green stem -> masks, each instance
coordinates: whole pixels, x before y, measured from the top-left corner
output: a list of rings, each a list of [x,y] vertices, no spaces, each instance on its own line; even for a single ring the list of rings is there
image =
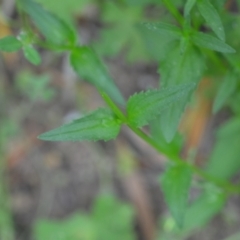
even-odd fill
[[[120,109],[118,107],[111,99],[106,93],[99,90],[100,93],[102,97],[107,104],[112,110],[116,115],[122,122],[122,123],[126,123],[127,121],[127,119]]]
[[[102,97],[109,106],[120,120],[124,123],[137,135],[143,140],[151,146],[158,152],[163,155],[170,161],[171,161],[176,164],[183,164],[187,167],[189,167],[192,171],[193,172],[202,178],[208,181],[213,183],[217,186],[223,189],[227,193],[234,193],[239,194],[240,192],[240,186],[232,184],[227,181],[217,178],[207,173],[201,169],[191,163],[185,161],[179,157],[174,154],[167,152],[163,149],[161,147],[155,140],[141,130],[141,129],[137,128],[130,123],[129,122],[127,118],[118,107],[109,97],[108,95],[102,92],[101,93]]]
[[[133,131],[141,138],[151,146],[158,152],[166,156],[168,159],[169,160],[177,164],[183,164],[190,168],[192,171],[193,172],[201,177],[206,180],[213,183],[229,192],[238,193],[240,193],[240,187],[237,185],[230,184],[229,182],[216,178],[208,174],[194,165],[185,161],[182,159],[174,155],[169,156],[169,153],[165,152],[157,143],[156,141],[144,133],[143,131],[128,124],[129,128]]]
[[[129,128],[133,131],[141,138],[151,146],[158,152],[166,156],[168,160],[169,160],[177,164],[183,164],[187,167],[189,167],[192,171],[193,172],[202,178],[208,181],[213,183],[223,189],[227,192],[232,193],[240,193],[240,186],[236,185],[234,185],[226,181],[216,178],[211,175],[200,169],[196,166],[188,162],[187,162],[180,158],[171,154],[169,157],[169,153],[165,152],[157,143],[156,141],[144,133],[143,131],[128,124]]]
[[[172,2],[170,1],[172,0],[163,0],[163,3],[168,10],[178,22],[182,27],[184,23],[184,19],[183,17],[179,12]]]
[[[172,154],[169,152],[168,152],[161,148],[161,146],[152,138],[145,133],[140,129],[133,126],[129,123],[128,122],[128,127],[137,135],[147,143],[151,146],[158,152],[163,155],[168,157],[169,160],[175,163],[181,163],[181,160],[177,158]]]

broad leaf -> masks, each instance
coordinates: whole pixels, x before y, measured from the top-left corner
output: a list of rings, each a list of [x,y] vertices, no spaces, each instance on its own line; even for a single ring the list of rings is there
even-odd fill
[[[240,141],[240,121],[239,117],[235,117],[228,122],[219,129],[217,136],[217,140],[215,146],[208,162],[206,166],[206,171],[213,176],[223,179],[228,179],[238,172],[239,172],[240,166],[239,155],[240,157],[240,149],[239,145]]]
[[[177,84],[196,82],[200,80],[204,69],[205,69],[204,59],[200,53],[193,48],[189,48],[184,51],[184,53],[181,53],[181,46],[178,45],[170,52],[165,60],[161,63],[160,68],[160,82],[163,87],[173,86]],[[159,120],[163,134],[168,143],[172,140],[177,130],[179,122],[186,106],[189,100],[192,91],[191,91],[181,99],[172,105],[164,111]]]
[[[25,45],[23,48],[24,55],[26,59],[30,62],[35,65],[39,65],[41,62],[41,58],[38,52],[34,49],[32,45]]]
[[[31,16],[35,24],[41,32],[47,39],[50,42],[59,45],[74,44],[76,41],[76,37],[74,31],[64,22],[56,16],[55,16],[46,10],[39,4],[32,0],[21,0],[20,3],[23,10],[24,11]]]
[[[191,171],[189,168],[182,164],[182,165],[173,166],[166,170],[161,179],[161,185],[165,200],[170,210],[170,211],[179,227],[183,227],[184,221],[184,217],[186,212],[189,192],[190,187],[191,183]]]
[[[234,73],[230,72],[229,72],[222,81],[218,89],[218,91],[214,101],[213,108],[213,112],[215,113],[221,109],[221,108],[227,100],[234,92],[235,91],[237,86],[238,78]]]
[[[195,4],[196,2],[196,0],[187,0],[187,1],[184,7],[184,16],[186,16],[190,14],[191,10]]]
[[[192,40],[194,43],[196,45],[200,47],[201,47],[213,50],[224,53],[233,53],[237,52],[230,46],[224,42],[210,35],[199,32],[194,32],[192,35]]]
[[[199,11],[208,24],[219,38],[223,41],[225,41],[225,34],[221,19],[217,11],[211,3],[207,0],[199,0],[197,3],[197,4]]]
[[[124,100],[120,92],[112,79],[109,75],[108,71],[95,53],[90,47],[85,46],[83,47],[79,47],[74,49],[71,54],[70,59],[72,67],[79,76],[80,77],[89,82],[98,88],[102,91],[107,93],[111,98],[120,104],[124,105]]]
[[[112,112],[107,109],[99,109],[79,119],[75,120],[71,123],[63,125],[63,126],[42,134],[38,138],[42,140],[53,141],[79,141],[86,140],[91,141],[104,140],[106,141],[114,138],[118,135],[120,128],[121,123],[113,114]]]
[[[164,109],[168,108],[172,104],[178,102],[182,98],[189,94],[189,92],[197,85],[194,83],[189,83],[161,89],[159,90],[155,89],[153,90],[149,90],[145,92],[138,93],[130,97],[127,103],[127,111],[128,119],[129,123],[130,123],[136,127],[141,127],[147,124],[152,120],[156,118]]]
[[[144,26],[150,30],[158,32],[161,34],[165,35],[179,39],[181,38],[182,34],[181,29],[180,29],[174,25],[166,23],[158,22],[160,23],[149,22],[145,22],[147,23],[143,23]]]
[[[7,36],[5,37],[0,39],[0,49],[1,51],[12,52],[18,51],[22,46],[21,42],[13,36]]]

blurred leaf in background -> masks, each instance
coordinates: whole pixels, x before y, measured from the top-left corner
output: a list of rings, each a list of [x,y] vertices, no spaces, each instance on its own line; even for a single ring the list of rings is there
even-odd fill
[[[192,174],[190,169],[185,166],[178,164],[180,165],[173,166],[168,168],[161,177],[161,186],[165,199],[166,202],[177,224],[180,228],[183,228],[184,224],[185,216],[188,203],[189,190],[190,190]]]
[[[206,165],[206,171],[213,176],[223,179],[229,179],[239,171],[240,167],[240,163],[239,159],[240,153],[240,146],[239,148],[240,140],[240,120],[239,116],[236,116],[223,125],[219,129],[217,133],[217,141],[210,157]]]
[[[44,75],[38,75],[40,76],[35,75],[29,71],[25,71],[21,72],[18,76],[16,83],[16,88],[25,96],[32,102],[37,101],[50,101],[55,95],[55,91],[54,89],[50,87],[50,76],[46,74]]]
[[[51,12],[57,15],[58,17],[71,24],[73,23],[73,15],[76,14],[83,12],[86,9],[87,5],[88,5],[95,1],[93,0],[60,0],[62,1],[56,0],[37,0],[37,2],[41,3],[43,6]]]
[[[55,239],[68,240],[104,240],[108,239],[115,240],[135,240],[135,234],[133,230],[133,209],[127,204],[121,202],[113,196],[107,195],[103,195],[98,197],[93,205],[92,212],[89,214],[77,213],[66,219],[61,221],[47,220],[38,220],[35,225],[35,229],[34,234],[37,240]]]
[[[127,49],[127,60],[132,61],[139,59],[144,59],[147,57],[147,53],[139,31],[136,24],[143,20],[143,6],[127,6],[123,4],[117,3],[112,2],[114,1],[104,1],[102,9],[102,20],[106,27],[101,31],[100,35],[100,39],[96,42],[94,46],[97,51],[102,55],[109,56],[114,56],[121,52],[123,49]]]

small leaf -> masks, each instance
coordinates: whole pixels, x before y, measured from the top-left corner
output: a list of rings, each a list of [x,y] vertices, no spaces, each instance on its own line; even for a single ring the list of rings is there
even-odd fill
[[[73,121],[72,123],[66,124],[58,128],[52,130],[48,132],[41,134],[38,138],[42,140],[53,141],[79,141],[86,140],[91,141],[104,140],[106,141],[114,138],[118,135],[120,128],[121,123],[113,114],[110,110],[106,109],[99,109],[79,119]]]
[[[210,35],[199,32],[194,32],[192,36],[192,39],[195,45],[197,45],[197,46],[209,49],[224,53],[235,53],[236,51],[232,47],[220,40]]]
[[[5,37],[0,39],[0,49],[1,51],[12,52],[18,51],[22,46],[21,42],[13,36],[7,36]]]
[[[184,221],[184,217],[186,212],[189,192],[190,187],[191,183],[191,170],[187,167],[183,165],[179,165],[171,167],[170,168],[166,170],[161,179],[161,185],[165,200],[170,210],[170,211],[179,227],[183,227]]]
[[[217,11],[211,3],[207,0],[199,0],[197,3],[198,8],[200,13],[215,33],[222,41],[225,41],[225,34],[221,19]]]
[[[192,203],[188,208],[186,212],[185,218],[184,229],[187,232],[192,231],[196,229],[202,228],[205,225],[223,208],[226,201],[226,195],[220,192],[215,189],[207,189],[206,191],[201,194],[199,198]]]
[[[30,0],[21,0],[20,3],[21,8],[28,14],[30,15],[33,20],[35,24],[41,32],[47,39],[48,41],[58,45],[63,45],[68,43],[73,44],[76,42],[76,35],[74,31],[64,22],[56,16],[55,16],[46,10],[39,4],[34,1]]]
[[[178,39],[182,37],[182,34],[181,29],[180,29],[174,25],[166,23],[162,23],[162,22],[157,23],[145,22],[147,23],[143,23],[143,27],[144,25],[147,29],[158,32],[161,34],[173,37],[178,38]]]
[[[236,89],[237,86],[238,78],[234,73],[230,72],[229,72],[221,83],[218,90],[217,94],[214,101],[213,108],[213,112],[215,113],[220,110],[220,109],[231,95],[233,94]]]
[[[196,0],[187,0],[187,1],[184,7],[184,16],[185,16],[189,15],[192,9],[196,2]]]
[[[95,53],[90,47],[84,46],[82,47],[78,47],[73,50],[70,57],[71,64],[73,68],[80,77],[89,82],[98,88],[102,91],[107,93],[110,97],[118,103],[124,105],[125,100],[123,98],[120,92],[112,79],[107,71],[107,70],[103,64]]]
[[[35,65],[39,65],[41,62],[41,58],[38,52],[34,49],[32,45],[25,45],[23,48],[24,55],[26,59],[30,62]]]
[[[130,123],[137,127],[141,127],[149,123],[149,121],[157,117],[163,110],[167,108],[172,104],[178,102],[182,98],[186,96],[196,85],[195,83],[189,83],[161,89],[160,90],[154,89],[155,90],[150,90],[136,94],[130,97],[127,103],[127,109],[128,119]]]

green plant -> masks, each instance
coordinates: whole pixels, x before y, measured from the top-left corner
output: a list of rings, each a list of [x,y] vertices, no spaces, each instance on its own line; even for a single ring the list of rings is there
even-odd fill
[[[48,101],[52,98],[54,91],[48,86],[49,82],[49,76],[45,75],[39,77],[35,76],[29,71],[23,71],[19,73],[17,80],[14,88],[21,96],[27,99],[20,102],[19,101],[17,106],[11,106],[11,111],[9,111],[9,94],[8,87],[2,81],[0,87],[0,101],[6,103],[5,106],[1,106],[0,113],[1,118],[0,119],[0,240],[15,240],[15,230],[13,214],[11,210],[11,196],[10,192],[9,187],[10,186],[8,173],[11,168],[11,161],[9,157],[9,154],[11,147],[9,147],[12,139],[18,135],[21,135],[21,130],[19,126],[26,118],[35,106],[34,104],[38,101]]]
[[[82,239],[87,240],[102,240],[107,239],[118,240],[122,239],[131,240],[135,239],[135,235],[133,229],[133,210],[129,205],[122,203],[114,197],[106,195],[103,195],[98,197],[95,201],[94,206],[90,214],[81,213],[77,213],[67,219],[62,221],[44,220],[40,220],[36,223],[35,228],[35,235],[37,240],[52,239],[60,239],[65,240],[69,239],[76,240]]]
[[[6,169],[5,146],[7,141],[10,136],[16,131],[16,127],[13,121],[9,121],[8,119],[1,119],[0,124],[1,129],[0,132],[0,159],[1,157],[0,166],[0,219],[0,238],[3,240],[13,240],[14,238],[14,228],[12,216],[9,204],[9,193],[7,188],[8,182],[6,176]]]
[[[90,113],[83,117],[61,127],[50,131],[39,136],[41,140],[58,141],[86,141],[108,140],[116,138],[122,125],[126,125],[141,138],[161,154],[165,155],[170,162],[160,181],[163,192],[170,211],[177,223],[185,232],[203,224],[222,208],[229,194],[240,194],[240,184],[231,183],[230,178],[236,174],[240,168],[239,160],[240,152],[239,144],[240,140],[239,97],[239,82],[240,62],[235,52],[239,52],[240,46],[238,28],[240,21],[239,16],[224,7],[225,1],[193,0],[183,1],[177,0],[147,1],[132,1],[128,0],[110,1],[103,1],[101,5],[105,13],[103,21],[114,26],[101,32],[101,40],[92,47],[79,45],[76,30],[67,24],[62,19],[46,10],[39,4],[32,0],[18,0],[17,5],[23,20],[22,30],[18,37],[8,36],[0,40],[0,50],[9,52],[18,50],[22,48],[26,58],[35,65],[40,63],[39,55],[33,46],[37,46],[60,52],[68,51],[70,58],[70,64],[78,75],[95,86],[107,104],[109,108],[101,108]],[[205,77],[209,77],[211,84],[208,95],[214,99],[213,108],[214,114],[224,106],[228,106],[232,111],[232,118],[225,124],[219,128],[215,145],[207,163],[203,168],[198,167],[191,159],[190,152],[184,160],[180,154],[184,140],[178,133],[178,126],[182,115],[189,102],[194,101],[193,96],[200,80]],[[138,58],[160,61],[161,88],[149,90],[134,94],[126,102],[103,64],[95,51],[104,55],[113,55],[124,49],[131,49],[127,55],[127,59],[132,61]],[[188,206],[188,194],[194,179],[192,175],[197,175],[202,179],[197,181],[202,191],[200,197]],[[145,6],[150,3],[164,9],[160,18],[148,18],[144,16]],[[150,126],[150,134],[141,128],[145,126]],[[126,12],[126,17],[122,23],[121,11]],[[42,41],[38,35],[43,35],[46,41]],[[193,220],[196,214],[203,216]],[[39,32],[34,30],[33,23]],[[239,1],[235,2],[240,5]]]

